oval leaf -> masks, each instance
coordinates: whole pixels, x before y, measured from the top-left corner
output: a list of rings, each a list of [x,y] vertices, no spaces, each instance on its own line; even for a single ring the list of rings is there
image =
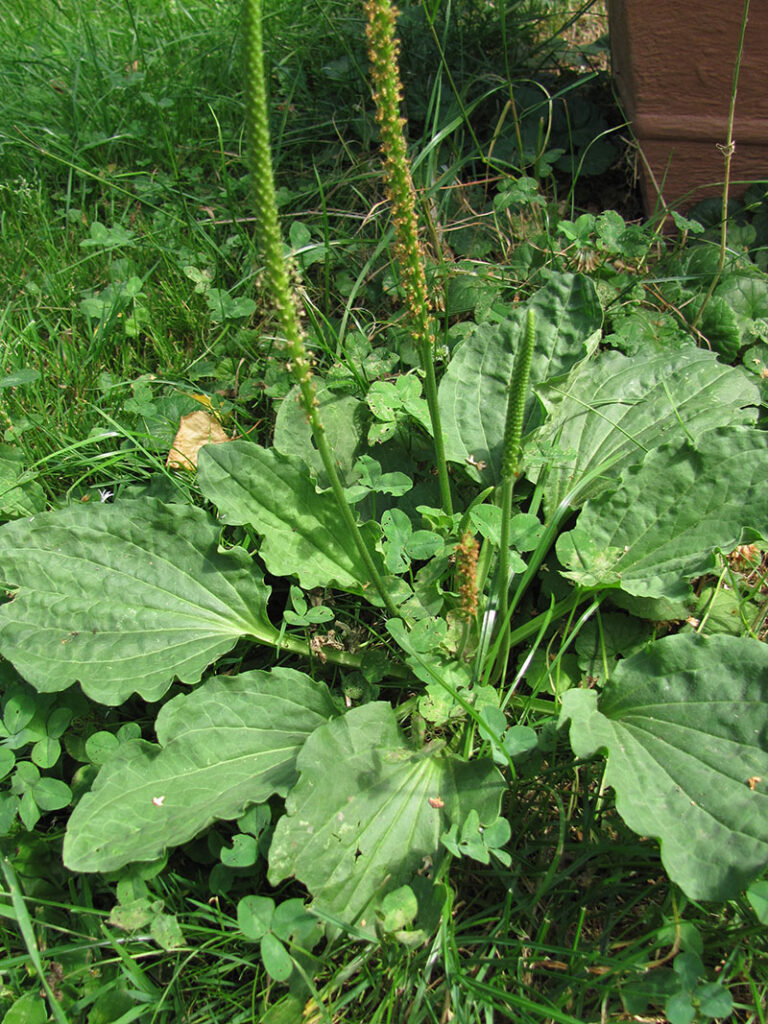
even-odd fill
[[[0,442],[0,515],[11,517],[36,514],[45,509],[46,500],[42,487],[24,469],[25,455],[18,449]]]
[[[172,699],[159,713],[156,728],[159,747],[141,740],[128,740],[99,772],[91,792],[83,797],[70,818],[64,844],[64,861],[70,869],[80,871],[111,871],[131,862],[158,859],[166,848],[188,841],[214,820],[239,817],[249,803],[261,803],[275,793],[285,795],[296,779],[296,757],[309,734],[335,714],[335,706],[326,687],[300,672],[279,667],[271,672],[254,671],[233,677],[214,677],[195,691]]]
[[[318,408],[330,446],[334,454],[342,483],[346,485],[352,482],[355,458],[365,432],[365,404],[354,396],[322,385],[317,389]],[[277,412],[274,429],[274,447],[284,455],[295,455],[305,463],[322,487],[330,486],[319,452],[314,445],[310,426],[298,399],[298,389],[296,386],[281,402]]]
[[[635,596],[676,599],[688,595],[686,579],[712,570],[714,549],[731,552],[740,542],[745,528],[768,538],[768,448],[764,432],[748,427],[712,431],[702,436],[698,452],[691,445],[665,446],[648,454],[641,464],[623,473],[618,489],[598,495],[581,511],[576,529],[558,538],[557,555],[568,570],[562,574],[586,586],[619,584],[624,591]]]
[[[259,941],[270,929],[275,910],[275,903],[271,898],[255,894],[244,897],[238,902],[237,911],[237,917],[238,925],[245,937],[253,941]]]
[[[333,585],[352,593],[366,594],[368,574],[352,537],[340,524],[338,508],[331,492],[317,493],[304,462],[294,456],[285,456],[251,442],[242,441],[218,446],[208,446],[200,452],[198,482],[205,496],[217,506],[224,522],[236,525],[249,524],[263,536],[259,552],[270,572],[278,576],[295,575],[305,589]],[[361,526],[373,557],[384,574],[380,557],[374,549],[378,528],[372,523]]]
[[[539,290],[528,305],[514,311],[503,324],[481,324],[457,349],[440,384],[439,401],[447,459],[462,463],[486,463],[480,472],[483,479],[497,484],[500,480],[501,458],[509,386],[528,308],[536,309],[537,316],[537,336],[531,371],[531,382],[535,385],[565,373],[586,354],[586,341],[602,325],[602,311],[593,283],[582,275],[553,274],[545,287]],[[537,400],[532,390],[526,404],[526,430],[531,429]]]
[[[390,705],[377,702],[359,707],[319,728],[306,742],[297,760],[300,779],[286,800],[286,815],[277,823],[269,854],[269,877],[272,885],[292,874],[304,882],[314,897],[314,906],[373,934],[376,910],[385,894],[408,882],[422,866],[425,858],[435,858],[440,848],[440,835],[454,821],[462,822],[474,807],[483,824],[496,820],[504,782],[490,760],[463,761],[447,751],[414,750],[403,737]]]
[[[570,506],[577,507],[602,490],[614,485],[622,470],[641,461],[647,452],[665,443],[689,441],[696,444],[701,435],[716,427],[755,422],[755,410],[742,408],[759,404],[759,392],[742,370],[722,365],[714,353],[690,347],[668,352],[642,354],[630,358],[612,351],[578,365],[565,383],[549,386],[540,393],[550,409],[549,421],[529,439],[529,448],[542,460],[555,456],[544,485],[546,506],[550,514],[567,494]]]
[[[594,690],[569,690],[563,695],[561,722],[570,721],[570,742],[577,757],[588,757],[599,751],[607,753],[605,782],[614,788],[618,811],[633,831],[660,839],[662,863],[670,877],[693,899],[720,900],[733,898],[768,863],[768,647],[756,641],[720,636],[705,639],[693,634],[678,634],[661,640],[618,664],[614,676],[599,698]]]
[[[280,940],[273,933],[269,932],[261,939],[260,950],[263,965],[268,974],[275,980],[281,982],[286,981],[290,976],[293,970],[293,961]]]
[[[98,506],[80,505],[8,524],[0,528],[0,570],[7,589],[18,589],[12,601],[0,607],[0,652],[41,692],[61,691],[78,680],[89,697],[106,704],[121,704],[134,690],[150,702],[159,699],[176,676],[184,683],[196,683],[207,665],[232,648],[237,639],[248,634],[270,644],[279,636],[265,614],[268,591],[256,566],[243,549],[219,551],[219,525],[203,510],[145,499]]]
[[[45,1024],[48,1020],[48,1013],[45,999],[37,992],[30,992],[17,999],[8,1009],[4,1017],[4,1024]]]

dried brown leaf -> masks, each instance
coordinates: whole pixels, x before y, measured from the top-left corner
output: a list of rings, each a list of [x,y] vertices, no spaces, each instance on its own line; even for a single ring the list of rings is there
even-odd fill
[[[217,419],[205,410],[198,410],[181,417],[179,429],[175,437],[166,462],[168,468],[196,469],[198,454],[203,446],[210,443],[223,443],[230,440]]]

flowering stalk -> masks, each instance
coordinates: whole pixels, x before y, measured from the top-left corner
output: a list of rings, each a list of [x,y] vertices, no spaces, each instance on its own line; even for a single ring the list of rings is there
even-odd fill
[[[501,471],[502,479],[500,501],[502,511],[499,548],[499,599],[498,606],[500,627],[508,636],[509,630],[508,614],[509,572],[508,566],[509,544],[509,529],[512,510],[512,500],[515,482],[519,473],[524,412],[529,388],[530,373],[536,337],[535,314],[533,309],[528,310],[525,333],[515,358],[509,390],[502,454]],[[501,657],[506,663],[509,647],[507,642],[501,647]]]
[[[512,486],[519,473],[522,433],[525,406],[528,394],[530,373],[536,337],[535,312],[531,307],[527,313],[525,333],[520,347],[515,359],[508,395],[508,401],[503,442],[501,473],[503,482],[509,482]]]
[[[468,529],[462,536],[455,553],[456,561],[456,580],[458,588],[459,599],[458,616],[465,621],[470,621],[475,618],[478,608],[478,592],[477,569],[479,550],[478,542],[472,533]]]
[[[315,385],[312,374],[312,354],[307,350],[305,334],[301,325],[298,301],[291,285],[290,266],[284,255],[276,203],[269,134],[263,52],[262,17],[262,0],[244,0],[244,30],[246,77],[246,140],[249,154],[257,240],[264,254],[266,288],[271,297],[282,329],[287,366],[299,389],[300,401],[306,415],[344,524],[351,534],[373,584],[391,616],[398,617],[399,613],[388,593],[345,497],[334,460],[319,413]]]
[[[399,47],[395,34],[396,11],[389,0],[365,0],[367,33],[376,116],[380,128],[385,189],[391,205],[395,235],[394,254],[399,267],[411,331],[425,376],[425,389],[434,439],[436,461],[443,508],[446,513],[452,514],[452,503],[437,398],[437,387],[434,368],[435,339],[424,267],[424,252],[418,236],[418,225],[415,206],[415,192],[411,176],[404,133],[405,122],[398,112],[403,93],[398,68]]]

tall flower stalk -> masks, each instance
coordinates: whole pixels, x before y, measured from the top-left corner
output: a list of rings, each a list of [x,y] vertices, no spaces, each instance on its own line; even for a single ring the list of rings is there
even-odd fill
[[[288,368],[299,389],[299,399],[306,415],[344,525],[353,538],[373,585],[378,592],[389,614],[395,618],[399,615],[346,500],[336,466],[318,410],[317,392],[312,373],[312,354],[307,349],[297,297],[291,283],[291,266],[284,253],[276,203],[269,133],[263,51],[262,0],[244,0],[244,22],[247,136],[257,240],[263,252],[265,284],[278,316]]]
[[[367,34],[376,116],[380,129],[385,189],[391,206],[395,238],[394,253],[399,269],[411,331],[425,376],[425,388],[434,441],[437,470],[443,508],[449,515],[453,510],[439,413],[434,365],[435,339],[424,266],[424,251],[419,239],[414,190],[407,153],[404,131],[405,120],[399,115],[402,92],[398,66],[399,47],[395,34],[396,10],[389,0],[366,0]]]
[[[525,406],[529,389],[530,373],[536,337],[535,312],[529,308],[524,334],[516,354],[509,390],[502,452],[501,473],[502,480],[498,499],[502,511],[500,532],[498,577],[499,581],[499,594],[498,611],[500,627],[506,637],[501,648],[502,671],[505,667],[509,649],[509,533],[514,488],[520,469],[520,459],[522,447],[522,432]]]

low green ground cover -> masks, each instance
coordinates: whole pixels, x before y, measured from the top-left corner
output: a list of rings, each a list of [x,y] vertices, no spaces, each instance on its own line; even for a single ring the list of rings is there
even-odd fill
[[[283,241],[301,314],[291,331],[265,240],[266,167],[246,126],[240,5],[216,2],[25,4],[4,0],[0,63],[9,98],[0,118],[1,206],[0,575],[9,598],[0,608],[0,1006],[8,1022],[251,1021],[764,1021],[768,989],[766,618],[768,298],[768,208],[759,183],[731,208],[723,240],[720,201],[640,219],[598,40],[584,43],[583,27],[596,12],[530,0],[405,3],[397,26],[419,242],[402,241],[408,201],[383,183],[379,143],[387,115],[374,116],[363,3],[265,3],[264,24],[272,155]],[[182,423],[202,423],[196,444],[176,435]],[[173,446],[198,469],[167,461]],[[312,348],[311,377],[299,361]]]

